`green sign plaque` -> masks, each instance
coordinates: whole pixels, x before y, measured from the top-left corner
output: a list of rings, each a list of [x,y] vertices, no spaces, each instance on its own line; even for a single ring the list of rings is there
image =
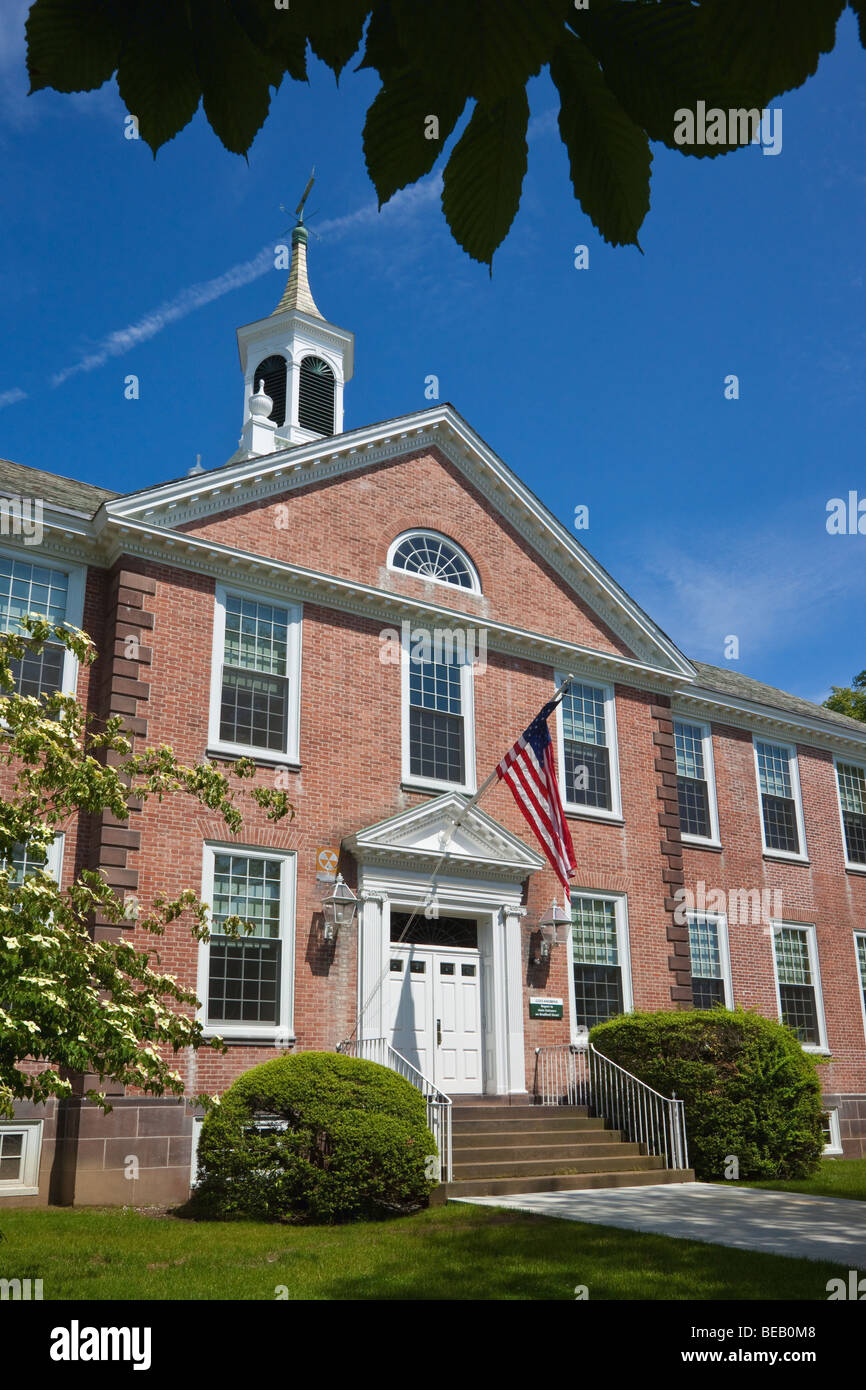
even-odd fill
[[[563,1019],[563,999],[555,997],[530,997],[530,1018],[547,1019]]]

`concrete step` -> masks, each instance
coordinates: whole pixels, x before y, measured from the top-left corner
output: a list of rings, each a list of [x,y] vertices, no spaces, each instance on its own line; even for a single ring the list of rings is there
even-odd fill
[[[495,1159],[454,1165],[455,1176],[461,1179],[518,1177],[522,1175],[532,1179],[546,1175],[573,1174],[602,1171],[612,1173],[624,1170],[659,1170],[663,1165],[663,1159],[655,1156],[642,1156],[637,1153],[617,1153],[593,1157],[538,1159],[515,1161],[501,1156]]]
[[[437,1205],[463,1197],[498,1196],[611,1188],[663,1185],[694,1181],[694,1171],[690,1169],[625,1170],[614,1172],[596,1172],[531,1178],[525,1177],[474,1179],[441,1184],[432,1191],[431,1205]]]
[[[571,1126],[553,1129],[528,1126],[518,1129],[506,1129],[492,1130],[489,1126],[483,1129],[466,1132],[462,1129],[453,1131],[453,1151],[479,1147],[516,1148],[526,1145],[577,1145],[621,1142],[622,1136],[620,1131],[606,1129],[600,1123],[594,1127],[577,1129]]]
[[[508,1106],[478,1104],[478,1098],[473,1098],[472,1102],[460,1103],[452,1100],[452,1118],[461,1120],[492,1119],[496,1124],[517,1119],[536,1119],[550,1115],[561,1117],[588,1117],[587,1107],[577,1106],[544,1107],[527,1104]]]
[[[490,1133],[511,1134],[560,1131],[569,1133],[605,1131],[606,1122],[602,1118],[571,1114],[561,1116],[553,1111],[530,1118],[523,1117],[511,1118],[511,1112],[505,1111],[507,1118],[494,1117],[489,1113],[468,1118],[456,1110],[452,1116],[452,1133],[456,1136]]]
[[[453,1150],[453,1165],[455,1172],[465,1169],[466,1165],[485,1163],[525,1164],[535,1166],[536,1159],[539,1163],[553,1162],[563,1168],[569,1165],[572,1160],[615,1158],[626,1155],[641,1156],[641,1147],[638,1143],[602,1142],[593,1144],[534,1144],[511,1148],[502,1148],[498,1146],[476,1147]]]

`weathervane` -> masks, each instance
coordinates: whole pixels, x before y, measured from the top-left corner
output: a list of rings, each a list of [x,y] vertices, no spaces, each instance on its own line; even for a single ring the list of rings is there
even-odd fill
[[[315,166],[312,167],[311,173],[294,215],[296,219],[295,226],[304,226],[304,208],[314,183],[315,179]],[[282,203],[280,207],[283,212],[290,216],[289,210]],[[315,212],[310,216],[316,216]]]

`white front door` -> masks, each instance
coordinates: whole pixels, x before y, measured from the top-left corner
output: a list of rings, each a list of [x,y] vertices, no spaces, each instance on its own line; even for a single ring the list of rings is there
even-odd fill
[[[475,1094],[483,1091],[483,1044],[481,1010],[481,958],[478,948],[448,948],[422,944],[390,943],[389,1004],[392,1046],[447,1094]]]

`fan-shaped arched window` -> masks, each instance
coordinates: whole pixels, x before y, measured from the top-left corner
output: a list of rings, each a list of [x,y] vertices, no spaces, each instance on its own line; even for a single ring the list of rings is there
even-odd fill
[[[400,536],[392,545],[388,558],[388,567],[418,575],[425,579],[480,593],[481,588],[477,573],[469,558],[451,541],[435,532],[423,531],[414,531]]]
[[[334,431],[335,377],[331,367],[319,357],[309,356],[301,361],[299,389],[299,412],[298,417],[300,426],[322,435],[331,435]]]
[[[274,404],[269,417],[280,427],[285,423],[286,413],[287,378],[287,362],[281,355],[272,355],[262,361],[255,370],[253,381],[253,393],[257,392],[261,381],[263,381],[265,393],[271,398]]]

